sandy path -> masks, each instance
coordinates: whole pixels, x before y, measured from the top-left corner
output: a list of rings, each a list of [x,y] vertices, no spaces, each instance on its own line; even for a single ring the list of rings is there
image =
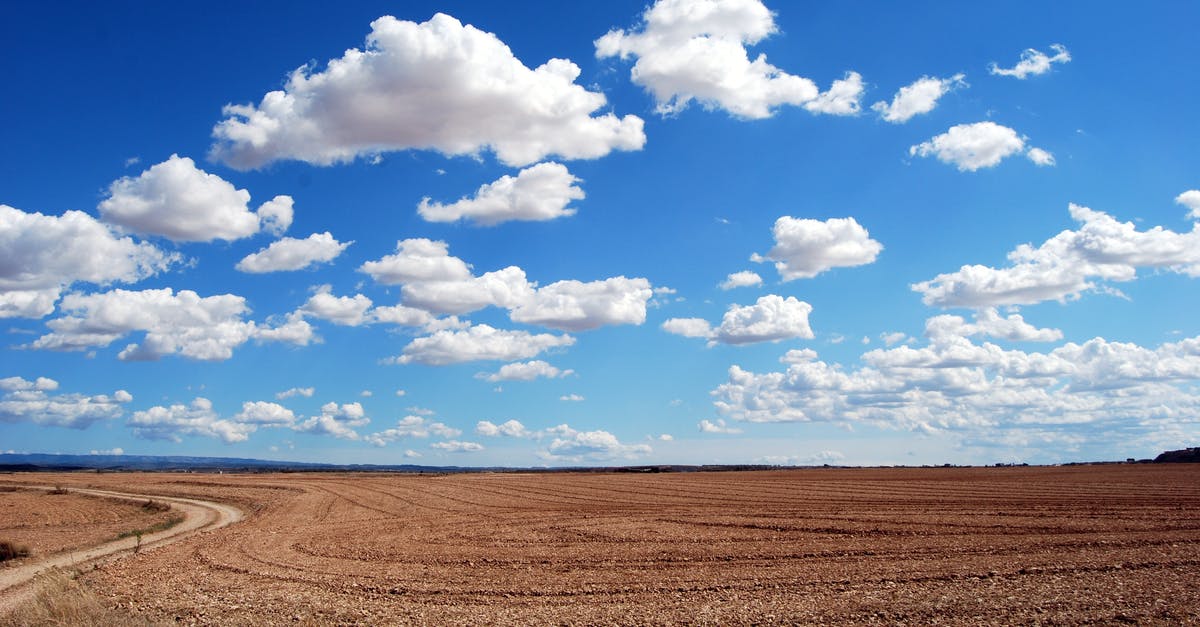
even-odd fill
[[[196,499],[155,495],[146,495],[87,488],[69,488],[74,492],[96,496],[136,501],[153,500],[166,503],[184,516],[184,520],[171,528],[141,537],[141,551],[179,541],[197,533],[223,527],[239,521],[244,517],[242,511],[229,505]],[[15,568],[0,570],[0,614],[7,613],[33,594],[36,586],[24,585],[42,573],[55,568],[76,567],[119,558],[123,552],[132,552],[137,544],[137,537],[129,537],[90,547],[49,556]],[[52,489],[48,486],[28,486],[35,489]]]

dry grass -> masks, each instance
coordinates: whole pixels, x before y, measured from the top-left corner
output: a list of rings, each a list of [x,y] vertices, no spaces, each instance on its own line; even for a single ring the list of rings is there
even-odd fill
[[[26,546],[5,540],[0,542],[0,562],[19,558],[28,557],[31,553],[30,549]]]
[[[39,577],[33,584],[39,586],[35,597],[5,616],[0,616],[0,627],[36,626],[125,627],[142,627],[166,624],[151,622],[145,618],[107,607],[94,593],[63,571],[56,570]]]

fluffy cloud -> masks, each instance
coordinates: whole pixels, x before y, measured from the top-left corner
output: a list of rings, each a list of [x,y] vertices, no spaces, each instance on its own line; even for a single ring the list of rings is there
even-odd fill
[[[266,213],[261,216],[249,210],[250,193],[239,189],[217,176],[198,169],[192,159],[173,154],[167,161],[154,165],[136,178],[124,177],[111,184],[108,197],[98,205],[103,220],[139,233],[158,235],[177,241],[235,240],[255,234],[263,227],[264,218],[270,231],[281,232],[290,224],[292,215],[292,200],[285,196],[276,197],[259,208]]]
[[[853,218],[834,218],[824,221],[783,216],[775,222],[773,230],[775,245],[765,256],[754,254],[750,259],[755,262],[774,261],[777,270],[784,282],[800,278],[810,278],[836,267],[852,267],[872,263],[883,248],[882,244],[870,238],[869,232]]]
[[[770,117],[777,106],[784,105],[804,106],[813,112],[846,115],[857,113],[862,86],[861,77],[851,72],[822,95],[813,80],[789,74],[768,63],[764,54],[752,60],[745,49],[777,31],[771,12],[759,0],[660,0],[643,13],[639,32],[613,30],[595,41],[596,57],[636,58],[630,78],[653,94],[660,114],[680,112],[695,100],[708,109],[720,108],[737,117],[753,119]]]
[[[477,422],[476,431],[477,434],[489,437],[497,437],[502,436],[520,438],[529,438],[540,437],[539,433],[529,431],[522,423],[516,420],[510,420],[498,425],[486,420]]]
[[[368,322],[367,312],[371,308],[372,302],[369,298],[361,294],[357,294],[352,297],[336,297],[330,291],[330,286],[326,285],[319,288],[299,310],[305,314],[346,326],[358,326]]]
[[[433,443],[429,447],[452,453],[471,452],[477,452],[485,449],[482,445],[478,443],[453,440]]]
[[[756,273],[752,271],[741,271],[729,274],[726,279],[718,286],[723,290],[729,290],[741,287],[757,286],[762,284],[762,278]]]
[[[83,212],[67,211],[61,216],[47,216],[40,213],[28,213],[6,205],[0,205],[0,317],[41,317],[52,313],[62,290],[76,282],[85,282],[102,285],[118,282],[132,283],[161,272],[180,259],[179,255],[165,253],[150,244],[115,235],[109,228]]]
[[[755,304],[746,306],[732,305],[724,315],[720,326],[714,329],[705,320],[693,318],[668,320],[661,325],[665,331],[687,337],[703,337],[710,340],[710,346],[717,343],[738,345],[796,338],[812,339],[814,335],[809,324],[808,317],[812,310],[812,306],[791,296],[785,298],[777,295],[766,295],[759,298]]]
[[[300,432],[322,435],[329,435],[335,438],[356,441],[362,438],[354,428],[364,426],[370,422],[361,404],[356,402],[340,405],[330,402],[321,407],[321,413],[296,424],[292,428]]]
[[[151,360],[174,354],[200,360],[224,360],[231,357],[233,349],[251,339],[306,344],[312,339],[311,328],[301,320],[291,320],[281,327],[272,329],[244,319],[249,311],[244,298],[230,294],[202,297],[188,289],[175,293],[169,288],[155,290],[129,291],[120,289],[98,294],[70,294],[63,298],[61,308],[67,315],[45,323],[53,331],[37,339],[29,347],[37,349],[60,350],[80,350],[106,346],[130,333],[146,332],[141,344],[129,344],[118,356],[124,360]]]
[[[0,423],[28,422],[39,425],[83,429],[98,421],[116,418],[123,414],[123,405],[132,401],[132,396],[124,390],[118,390],[113,395],[49,394],[59,388],[58,381],[40,376],[33,382],[16,376],[0,379]]]
[[[1151,268],[1200,277],[1200,226],[1193,225],[1191,232],[1179,233],[1159,227],[1140,232],[1132,222],[1121,223],[1104,213],[1071,203],[1069,210],[1072,218],[1082,224],[1078,230],[1065,230],[1036,248],[1026,244],[1018,247],[1007,255],[1012,264],[1004,269],[978,265],[967,265],[952,273],[942,274],[929,281],[914,284],[911,288],[921,293],[926,304],[947,307],[984,307],[1031,304],[1048,300],[1063,301],[1078,298],[1082,292],[1098,288],[1096,281],[1129,281],[1135,279],[1139,268]]]
[[[1032,48],[1024,50],[1021,54],[1019,62],[1012,68],[1001,68],[994,62],[989,65],[989,72],[994,75],[1009,76],[1019,79],[1024,79],[1031,75],[1039,75],[1047,73],[1051,68],[1051,64],[1056,63],[1062,64],[1070,61],[1071,57],[1068,50],[1060,44],[1054,44],[1049,47],[1055,54],[1051,56]]]
[[[280,159],[296,159],[323,166],[389,150],[432,149],[448,155],[470,155],[490,148],[507,165],[526,165],[554,153],[568,159],[601,157],[614,150],[638,150],[644,145],[643,120],[631,115],[619,118],[611,113],[592,116],[607,104],[604,95],[575,84],[581,70],[569,60],[552,59],[531,71],[497,37],[438,13],[421,25],[386,15],[372,22],[365,49],[348,49],[341,58],[329,60],[323,72],[304,66],[293,72],[282,90],[268,92],[258,105],[226,105],[226,118],[215,127],[212,157],[236,168],[255,168]]]
[[[915,116],[932,111],[940,98],[954,89],[966,86],[965,75],[960,73],[948,78],[937,78],[925,76],[911,84],[901,88],[895,95],[890,104],[882,101],[875,103],[871,108],[878,113],[885,121],[893,123],[903,123]]]
[[[443,330],[428,336],[414,339],[394,361],[401,364],[416,363],[437,366],[481,360],[510,361],[531,358],[548,349],[573,345],[576,339],[568,335],[534,334],[522,331],[497,329],[481,323],[463,330]]]
[[[242,411],[233,417],[235,422],[257,426],[288,427],[295,425],[296,417],[292,411],[276,403],[260,401],[244,402]]]
[[[996,166],[1006,157],[1025,151],[1026,141],[1012,129],[989,121],[958,125],[950,128],[946,133],[936,136],[930,140],[910,147],[909,155],[923,157],[934,156],[942,162],[955,165],[959,171],[973,171]],[[1043,149],[1030,147],[1025,155],[1036,164],[1044,166],[1054,164],[1053,155]]]
[[[652,450],[650,446],[645,444],[630,445],[621,443],[613,434],[602,430],[583,432],[576,432],[572,432],[556,438],[545,449],[543,456],[550,459],[574,461],[589,460],[601,461],[620,458],[633,459],[650,454]]]
[[[494,382],[503,381],[532,381],[538,378],[559,378],[571,375],[575,372],[569,369],[562,370],[544,361],[536,360],[535,361],[521,362],[506,364],[494,373],[479,373],[475,377]]]
[[[235,267],[240,271],[250,273],[262,273],[298,270],[320,263],[325,263],[333,260],[353,242],[338,242],[329,232],[315,233],[304,239],[284,238],[272,243],[266,248],[243,258]]]
[[[311,387],[304,388],[294,387],[282,392],[276,393],[275,396],[278,400],[282,400],[296,396],[312,397],[315,392],[315,388]]]
[[[723,434],[739,434],[744,431],[739,428],[727,425],[725,420],[719,419],[714,422],[703,418],[697,425],[699,430],[704,433]]]
[[[258,428],[255,424],[238,422],[220,418],[214,410],[211,401],[199,396],[188,405],[154,406],[147,410],[135,412],[127,422],[135,436],[146,439],[165,440],[181,442],[184,435],[195,435],[219,439],[228,444],[245,441]]]
[[[554,162],[540,163],[520,171],[516,177],[506,175],[491,183],[481,186],[473,198],[463,198],[451,204],[432,202],[427,197],[420,202],[417,212],[426,220],[432,222],[454,222],[461,219],[468,219],[478,224],[489,226],[512,220],[543,221],[574,215],[576,210],[568,206],[571,201],[584,199],[585,193],[575,184],[581,181],[571,174],[565,166]]]
[[[973,323],[967,323],[962,317],[950,315],[941,315],[927,319],[925,336],[936,340],[949,337],[970,337],[979,335],[1017,342],[1051,342],[1061,340],[1063,336],[1061,330],[1035,327],[1025,321],[1021,315],[1017,314],[1001,317],[994,307],[976,311]]]
[[[1188,217],[1193,219],[1200,220],[1200,190],[1188,190],[1179,195],[1175,198],[1176,203],[1180,204],[1190,209]]]
[[[422,239],[411,239],[398,242],[396,254],[364,263],[359,269],[383,284],[401,284],[402,299],[405,305],[438,314],[464,314],[491,306],[507,309],[513,321],[569,331],[590,330],[604,325],[641,324],[645,321],[647,303],[654,293],[647,279],[621,277],[589,282],[570,280],[556,282],[540,288],[528,279],[522,268],[511,266],[474,277],[468,264],[456,257],[450,256],[445,242]]]
[[[461,430],[453,428],[439,422],[434,422],[422,417],[409,415],[397,422],[396,426],[383,431],[372,434],[366,437],[366,441],[376,446],[381,447],[400,439],[411,438],[427,438],[433,436],[448,438],[456,437],[462,434]]]

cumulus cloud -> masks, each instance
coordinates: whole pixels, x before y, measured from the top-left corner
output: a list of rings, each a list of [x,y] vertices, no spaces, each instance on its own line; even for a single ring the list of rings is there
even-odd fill
[[[741,287],[748,287],[761,285],[763,281],[761,277],[756,273],[752,271],[739,271],[728,275],[725,281],[719,284],[720,289],[725,290],[729,290]]]
[[[357,402],[339,405],[330,401],[321,407],[321,413],[296,424],[291,427],[296,431],[320,435],[329,435],[339,439],[356,441],[362,438],[354,428],[369,424],[370,420],[361,404]]]
[[[714,422],[703,418],[698,424],[698,428],[702,433],[725,434],[739,434],[744,431],[739,428],[727,425],[725,420],[719,419]]]
[[[573,461],[591,460],[598,461],[622,458],[627,459],[635,459],[652,453],[651,446],[644,444],[623,444],[611,433],[601,430],[584,432],[575,432],[553,439],[544,451],[543,456],[551,459]]]
[[[429,447],[452,453],[475,452],[485,449],[480,443],[451,440],[447,441],[432,443]]]
[[[535,360],[533,361],[512,363],[503,365],[496,373],[478,373],[475,377],[494,382],[503,381],[532,381],[538,378],[562,378],[575,373],[572,369],[562,370],[544,361]]]
[[[67,211],[61,216],[49,216],[38,213],[28,213],[0,203],[0,318],[17,317],[37,318],[49,315],[63,290],[78,281],[107,286],[115,282],[132,283],[162,272],[181,259],[178,254],[164,252],[150,244],[115,235],[108,227],[83,212]]]
[[[271,232],[282,232],[290,224],[292,216],[292,199],[281,195],[259,208],[266,214],[256,214],[249,209],[250,195],[246,190],[240,190],[218,176],[200,170],[191,159],[173,154],[168,160],[150,167],[137,177],[122,177],[110,185],[108,197],[98,205],[102,219],[138,233],[157,235],[177,241],[237,240],[257,233],[265,224]]]
[[[932,111],[941,97],[955,89],[968,86],[964,81],[965,75],[960,73],[948,78],[939,78],[924,76],[911,84],[903,87],[896,93],[890,103],[882,101],[875,103],[871,108],[878,113],[883,120],[896,124],[903,123],[915,116]]]
[[[411,438],[427,438],[433,436],[448,438],[456,437],[462,434],[461,430],[450,427],[440,422],[431,421],[421,416],[409,415],[399,420],[394,427],[370,435],[365,438],[368,442],[378,447],[382,447],[397,440]]]
[[[750,259],[755,262],[773,261],[783,281],[814,277],[823,272],[838,267],[852,267],[872,263],[883,248],[882,244],[870,238],[869,232],[853,218],[834,218],[824,221],[783,216],[774,223],[773,232],[775,246],[765,255],[754,254]]]
[[[298,270],[317,264],[330,262],[338,256],[353,242],[339,242],[328,232],[311,234],[307,239],[284,238],[272,243],[268,247],[244,257],[235,267],[240,271],[250,273],[262,273]]]
[[[312,397],[315,392],[315,388],[311,387],[302,388],[294,387],[282,392],[276,393],[275,396],[278,400],[282,400],[296,396]]]
[[[777,295],[766,295],[759,298],[754,305],[743,306],[734,304],[724,314],[721,325],[714,329],[704,319],[692,318],[670,319],[663,323],[662,328],[667,332],[688,337],[702,337],[710,340],[710,346],[718,343],[738,345],[765,342],[776,342],[786,339],[799,338],[812,339],[814,335],[809,324],[808,317],[812,310],[812,306],[791,296],[785,298]]]
[[[787,73],[767,62],[765,54],[750,60],[746,46],[755,44],[777,31],[772,14],[759,0],[660,0],[643,13],[642,22],[636,31],[612,30],[594,42],[597,58],[618,57],[622,59],[636,58],[630,78],[654,96],[659,114],[669,115],[683,110],[694,100],[707,109],[723,109],[735,117],[751,119],[768,118],[781,105],[806,106],[811,112],[850,115],[858,112],[858,99],[862,89],[861,77],[852,71],[822,95],[813,80]]]
[[[1107,214],[1074,204],[1069,204],[1070,216],[1081,224],[1077,230],[1065,230],[1036,247],[1024,243],[1008,254],[1011,265],[1002,269],[972,264],[912,286],[929,306],[978,308],[1008,305],[1025,305],[1050,300],[1066,301],[1078,298],[1083,291],[1102,289],[1099,282],[1135,280],[1139,267],[1180,273],[1193,277],[1200,276],[1200,226],[1193,225],[1191,232],[1179,233],[1159,227],[1140,232],[1132,222],[1121,223]]]
[[[1050,56],[1035,49],[1030,48],[1025,50],[1021,53],[1019,62],[1012,68],[1001,68],[994,62],[989,65],[989,72],[994,75],[1009,76],[1019,79],[1024,79],[1031,75],[1040,75],[1049,72],[1053,63],[1063,64],[1072,60],[1069,52],[1062,44],[1052,44],[1050,48],[1054,55]]]
[[[547,161],[521,170],[516,177],[506,175],[491,183],[481,186],[473,198],[463,198],[451,204],[436,203],[425,197],[419,204],[418,213],[426,220],[432,222],[454,222],[463,218],[486,227],[508,221],[544,221],[574,215],[577,210],[568,206],[571,202],[585,198],[583,190],[576,185],[581,180],[571,174],[564,165]]]
[[[51,378],[39,377],[32,381],[19,377],[0,378],[0,423],[11,423],[26,422],[38,425],[84,429],[99,421],[120,417],[124,410],[123,405],[132,401],[132,396],[124,390],[119,390],[110,395],[50,394],[58,389],[59,383]]]
[[[497,329],[485,324],[478,324],[463,330],[443,330],[428,336],[417,338],[404,348],[401,355],[394,359],[395,363],[404,364],[415,363],[437,366],[484,360],[503,361],[512,361],[531,358],[551,348],[574,345],[575,339],[569,335],[533,334],[523,331]]]
[[[1012,129],[989,121],[957,125],[950,128],[946,133],[936,136],[930,140],[910,147],[909,156],[934,157],[945,163],[955,165],[959,171],[975,171],[996,166],[1005,158],[1025,150],[1025,140]],[[1052,165],[1053,157],[1043,150],[1036,148],[1037,152],[1028,157],[1039,165]]]
[[[235,415],[233,421],[240,423],[254,425],[258,427],[289,427],[295,425],[296,417],[292,411],[276,403],[262,401],[244,402],[242,411]]]
[[[258,105],[226,105],[226,118],[214,127],[213,158],[239,169],[257,168],[279,159],[296,159],[322,166],[392,150],[433,149],[448,155],[473,155],[489,149],[504,163],[520,167],[553,154],[569,159],[601,157],[614,150],[639,150],[644,144],[643,120],[633,115],[595,114],[607,104],[604,95],[575,84],[581,70],[569,60],[553,59],[530,70],[495,36],[440,13],[420,24],[385,16],[373,21],[363,49],[348,49],[342,57],[328,61],[323,72],[304,65],[291,74],[282,90],[268,92]]]
[[[1200,190],[1188,190],[1177,196],[1175,202],[1186,207],[1190,210],[1188,217],[1193,219],[1200,220]]]
[[[500,437],[531,438],[540,436],[538,433],[532,432],[523,425],[520,421],[514,420],[510,420],[498,425],[485,420],[478,422],[475,430],[477,434],[489,437]]]
[[[249,340],[278,341],[304,345],[312,339],[312,329],[301,320],[291,320],[279,327],[271,328],[243,319],[249,310],[243,297],[230,294],[202,297],[190,290],[175,292],[169,288],[155,290],[129,291],[120,289],[98,294],[69,294],[63,298],[61,308],[67,315],[46,322],[52,332],[36,339],[29,348],[68,351],[103,347],[134,332],[145,332],[141,343],[128,344],[118,357],[123,360],[152,360],[175,354],[194,359],[214,361],[229,359],[234,349]]]
[[[647,279],[618,277],[588,282],[570,280],[560,281],[541,287],[528,279],[521,268],[513,266],[475,276],[465,261],[450,255],[446,242],[409,238],[398,243],[396,254],[365,263],[359,268],[382,284],[401,284],[402,301],[405,305],[438,314],[464,314],[491,306],[507,309],[513,321],[569,331],[590,330],[604,325],[643,324],[648,303],[654,293]]]
[[[192,435],[219,439],[228,444],[245,441],[258,428],[254,423],[239,422],[221,418],[214,410],[211,401],[199,396],[188,405],[178,404],[167,406],[154,406],[147,410],[135,412],[127,421],[127,426],[131,428],[135,436],[147,439],[172,441],[177,443],[182,441],[182,436]]]
[[[1033,147],[1026,152],[1026,157],[1035,164],[1041,166],[1052,166],[1056,165],[1056,161],[1053,155],[1044,149]]]
[[[961,337],[984,336],[1018,342],[1051,342],[1061,340],[1063,336],[1062,330],[1036,327],[1026,322],[1020,314],[1011,314],[1002,318],[994,307],[975,311],[973,323],[967,323],[962,317],[950,315],[938,315],[927,320],[925,333],[926,337],[936,340],[949,337]]]

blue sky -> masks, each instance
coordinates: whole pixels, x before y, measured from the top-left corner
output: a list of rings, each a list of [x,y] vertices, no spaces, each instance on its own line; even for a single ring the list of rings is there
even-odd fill
[[[1199,43],[1179,26],[1200,18],[1192,3],[1013,3],[998,11],[964,4],[676,2],[530,3],[64,3],[7,7],[0,27],[5,89],[0,177],[0,323],[7,329],[0,380],[0,451],[211,455],[339,462],[504,465],[679,463],[911,464],[1122,459],[1195,444],[1200,432],[1200,292],[1200,169],[1196,155]]]

